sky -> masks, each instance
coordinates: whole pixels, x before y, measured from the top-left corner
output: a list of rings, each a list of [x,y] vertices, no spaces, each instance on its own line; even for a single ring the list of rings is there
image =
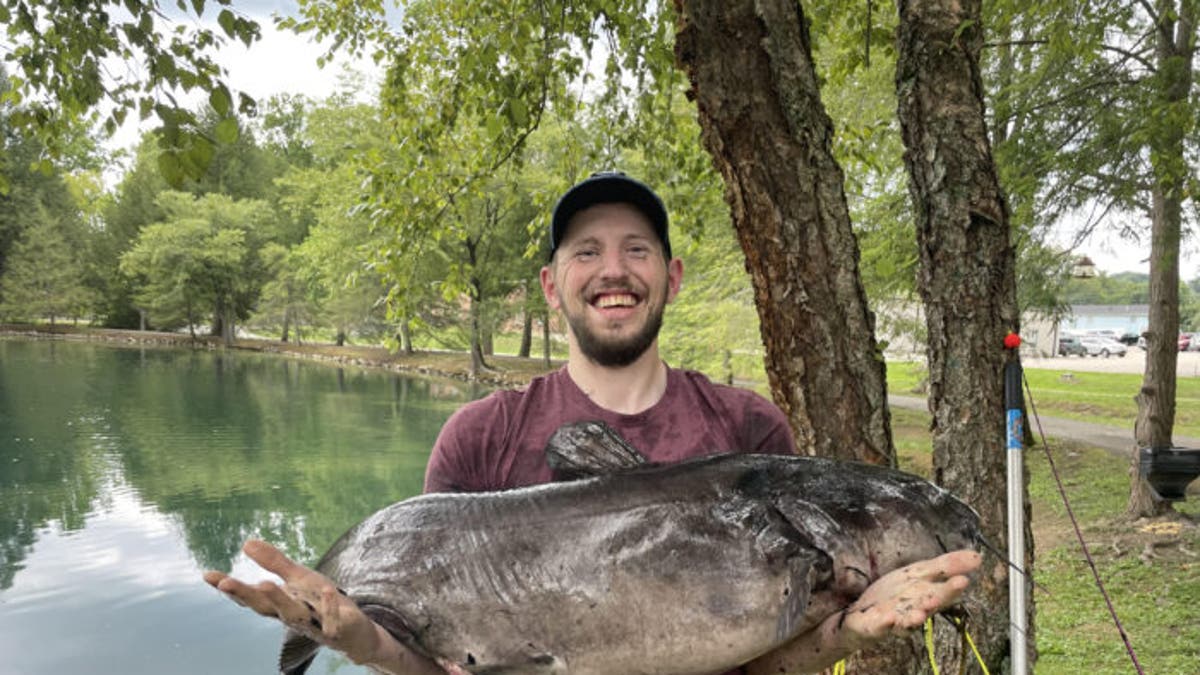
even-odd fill
[[[242,0],[235,5],[240,11],[259,22],[263,38],[248,49],[239,42],[229,41],[217,58],[228,69],[230,86],[252,96],[260,102],[280,93],[305,94],[317,101],[337,92],[340,77],[347,67],[377,79],[382,70],[368,60],[353,62],[341,58],[321,69],[315,60],[326,51],[307,37],[275,29],[272,14],[295,14],[296,4],[290,0]],[[1109,274],[1127,271],[1149,273],[1149,231],[1139,242],[1123,239],[1116,235],[1099,232],[1083,242],[1074,252],[1092,259],[1100,270]],[[1184,241],[1181,256],[1181,279],[1188,280],[1200,277],[1200,234]],[[130,120],[107,145],[111,148],[133,148],[141,133],[135,121]],[[1067,219],[1055,230],[1054,239],[1062,247],[1068,247],[1073,239],[1073,222]],[[216,12],[209,10],[204,18],[215,26]],[[196,104],[203,100],[202,95],[195,95]]]
[[[1076,254],[1088,256],[1096,265],[1097,269],[1110,275],[1121,272],[1135,272],[1150,274],[1150,226],[1148,217],[1143,216],[1139,219],[1145,222],[1145,233],[1136,241],[1124,238],[1113,232],[1098,231],[1079,245],[1075,250]],[[1186,282],[1200,277],[1200,236],[1194,235],[1182,242],[1180,258],[1180,278]],[[1069,247],[1073,239],[1074,222],[1066,218],[1052,236],[1057,243],[1064,248]]]

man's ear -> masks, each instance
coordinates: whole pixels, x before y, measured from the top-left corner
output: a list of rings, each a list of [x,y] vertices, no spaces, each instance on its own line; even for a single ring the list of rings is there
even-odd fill
[[[674,258],[667,262],[668,280],[668,292],[667,301],[668,303],[674,300],[681,288],[683,273],[683,261],[678,258]]]
[[[551,265],[543,266],[540,271],[540,281],[545,300],[550,308],[557,311],[560,307],[559,298],[554,277],[554,263],[549,264]]]

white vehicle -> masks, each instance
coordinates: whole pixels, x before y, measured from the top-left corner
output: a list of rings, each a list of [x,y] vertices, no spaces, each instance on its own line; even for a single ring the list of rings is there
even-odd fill
[[[1098,356],[1106,358],[1113,355],[1121,357],[1125,356],[1127,349],[1126,345],[1112,339],[1101,337],[1090,336],[1080,338],[1079,341],[1085,348],[1089,356]]]

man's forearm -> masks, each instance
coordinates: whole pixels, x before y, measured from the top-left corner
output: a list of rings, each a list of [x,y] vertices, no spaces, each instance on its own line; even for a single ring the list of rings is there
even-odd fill
[[[843,612],[840,612],[828,618],[815,628],[799,636],[777,649],[747,664],[746,669],[747,675],[794,675],[817,672],[829,667],[858,650],[862,646],[842,629]]]
[[[381,626],[375,623],[375,640],[368,650],[360,654],[347,653],[347,657],[356,664],[368,667],[375,671],[392,675],[446,675],[446,670],[439,666],[435,661],[415,652],[397,640]]]

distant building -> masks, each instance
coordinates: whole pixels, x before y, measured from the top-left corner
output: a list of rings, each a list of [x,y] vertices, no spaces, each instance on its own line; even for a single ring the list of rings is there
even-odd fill
[[[1076,258],[1073,262],[1072,276],[1075,278],[1094,278],[1097,274],[1096,265],[1087,255]]]
[[[1071,307],[1071,314],[1063,319],[1059,326],[1061,330],[1083,333],[1088,332],[1114,332],[1119,335],[1140,335],[1147,330],[1149,321],[1149,305],[1075,305]]]
[[[1022,355],[1034,357],[1049,357],[1057,355],[1058,338],[1064,334],[1103,333],[1116,338],[1129,335],[1141,335],[1148,327],[1148,305],[1076,305],[1071,307],[1070,314],[1058,321],[1027,312],[1021,319]],[[900,360],[923,359],[925,354],[923,310],[919,302],[889,302],[876,309],[876,337],[887,343],[886,352],[889,358]]]

